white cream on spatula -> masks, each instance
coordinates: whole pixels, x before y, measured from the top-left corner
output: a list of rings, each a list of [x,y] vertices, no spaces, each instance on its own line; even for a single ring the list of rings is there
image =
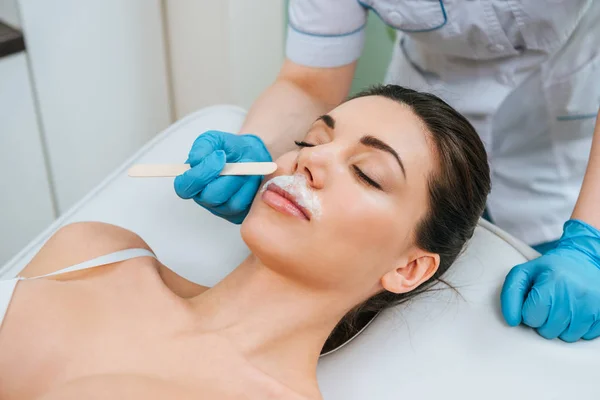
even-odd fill
[[[189,164],[138,164],[131,167],[128,171],[129,177],[175,177],[182,174],[191,168]],[[227,163],[219,175],[267,175],[277,171],[277,164],[273,162],[241,162],[239,163]]]

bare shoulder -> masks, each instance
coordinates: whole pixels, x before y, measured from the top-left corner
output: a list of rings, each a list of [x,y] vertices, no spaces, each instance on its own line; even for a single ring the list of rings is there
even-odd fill
[[[134,233],[118,226],[99,222],[80,222],[66,225],[57,230],[48,240],[31,261],[19,274],[24,277],[30,277],[43,275],[113,252],[130,248],[142,248],[151,250],[147,243]]]
[[[122,250],[136,248],[146,249],[153,252],[149,245],[137,234],[124,228],[111,224],[99,222],[78,222],[63,226],[53,234],[31,261],[18,275],[25,277],[33,277],[48,274],[59,270],[103,255]],[[175,273],[161,263],[155,260],[151,260],[166,286],[176,294],[182,297],[190,297],[200,294],[208,288],[189,281]],[[69,275],[61,275],[56,279],[76,279],[75,276],[85,275],[91,271],[83,271],[79,274],[76,272]]]
[[[131,375],[99,375],[78,379],[56,388],[40,397],[36,400],[103,400],[107,399],[156,400],[172,399],[187,400],[198,400],[198,394],[191,389],[174,383],[151,377]]]

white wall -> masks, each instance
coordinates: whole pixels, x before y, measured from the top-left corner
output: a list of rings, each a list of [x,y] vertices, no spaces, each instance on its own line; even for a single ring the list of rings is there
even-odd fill
[[[246,0],[166,0],[169,51],[175,115],[179,118],[202,107],[218,103],[229,103],[248,108],[257,96],[275,79],[284,57],[284,1],[259,2]]]
[[[229,39],[229,82],[231,94],[231,102],[248,109],[261,92],[274,81],[284,60],[285,5],[284,0],[270,1],[229,0],[228,5]]]
[[[16,28],[20,27],[20,23],[18,13],[18,9],[17,0],[0,0],[0,19],[7,24],[12,26]]]
[[[226,0],[217,1],[199,0],[166,0],[166,10],[167,32],[173,99],[176,118],[180,118],[187,114],[205,106],[228,101],[228,57],[227,46],[228,38],[227,13]]]
[[[43,151],[36,119],[34,104],[27,68],[25,52],[0,58],[0,265],[7,260],[52,222],[55,216],[53,210]]]
[[[92,188],[130,155],[170,123],[165,51],[160,0],[19,0],[21,19],[31,65],[49,159],[50,169],[57,198],[58,210],[63,212]]]

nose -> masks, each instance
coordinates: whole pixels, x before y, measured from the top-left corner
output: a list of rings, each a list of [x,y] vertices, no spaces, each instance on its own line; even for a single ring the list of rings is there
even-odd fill
[[[327,145],[321,145],[313,147],[300,149],[296,160],[295,173],[304,174],[310,186],[315,189],[321,189],[324,187],[329,168],[332,162],[334,155],[326,149]]]

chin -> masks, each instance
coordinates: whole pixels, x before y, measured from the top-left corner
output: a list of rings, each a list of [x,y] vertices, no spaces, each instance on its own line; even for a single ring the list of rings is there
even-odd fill
[[[281,256],[287,255],[285,249],[293,244],[293,234],[290,230],[289,224],[286,224],[283,216],[271,210],[266,206],[261,207],[254,205],[250,212],[244,220],[241,226],[240,231],[243,240],[252,253],[264,262],[276,255],[272,253],[285,253]]]
[[[252,253],[267,267],[285,275],[306,278],[305,274],[310,274],[310,269],[306,266],[312,264],[311,255],[306,252],[304,248],[307,244],[307,238],[306,225],[298,223],[295,218],[277,212],[265,204],[255,204],[241,226],[240,231],[243,240]]]

